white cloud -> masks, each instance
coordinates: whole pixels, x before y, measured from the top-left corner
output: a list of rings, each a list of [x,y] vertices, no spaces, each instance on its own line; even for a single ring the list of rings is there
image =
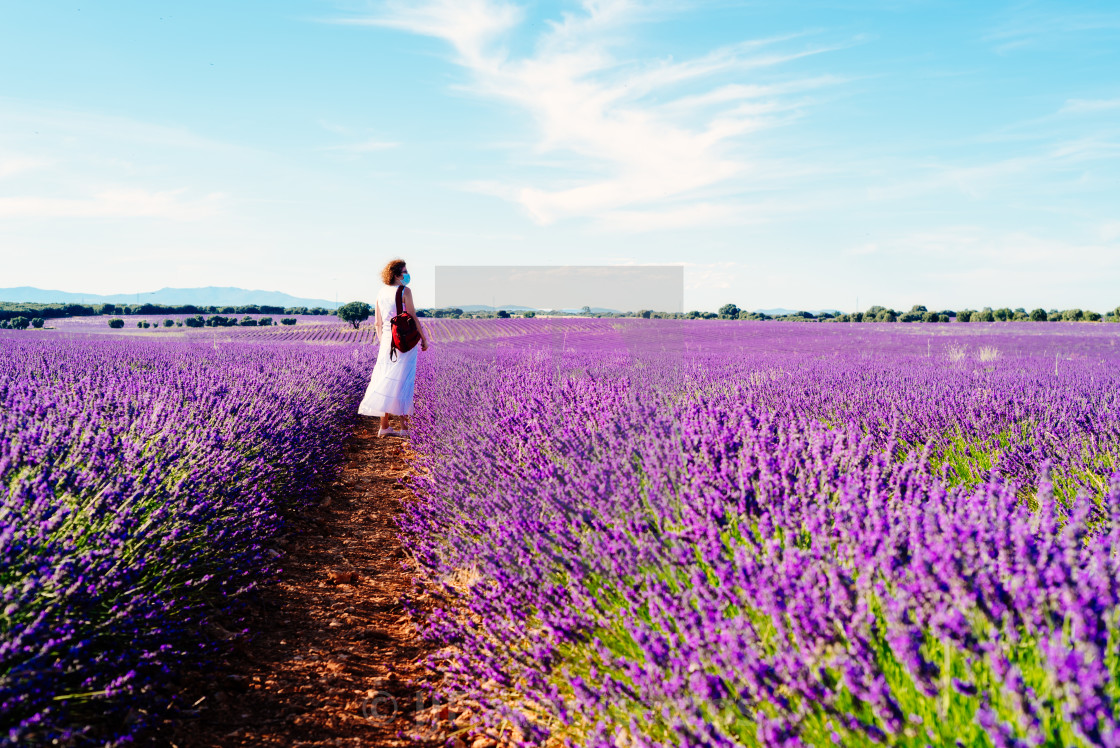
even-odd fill
[[[152,217],[179,220],[194,220],[212,215],[217,212],[220,203],[224,196],[216,193],[200,199],[183,199],[183,190],[156,192],[123,188],[105,190],[80,198],[37,197],[32,196],[12,197],[0,197],[0,218],[89,218]]]
[[[37,170],[48,166],[52,163],[49,159],[45,159],[14,154],[6,154],[0,153],[0,179],[18,174]]]
[[[428,2],[390,2],[385,4],[383,12],[376,17],[345,19],[338,23],[381,26],[444,39],[452,44],[460,55],[462,64],[472,68],[491,66],[494,62],[487,49],[491,41],[518,24],[522,17],[521,9],[509,3],[492,0],[428,0]]]
[[[607,230],[627,232],[659,231],[688,228],[698,226],[711,227],[741,224],[759,220],[749,206],[741,206],[730,203],[694,203],[682,207],[644,210],[615,210],[605,213],[599,221],[599,225]]]
[[[836,83],[839,78],[817,77],[768,86],[724,82],[726,78],[832,49],[822,46],[792,51],[775,49],[793,36],[744,41],[685,61],[618,59],[613,52],[634,22],[666,11],[666,5],[625,0],[584,0],[579,13],[566,13],[537,39],[533,53],[513,57],[504,44],[525,16],[521,8],[500,0],[431,0],[419,3],[390,2],[378,16],[345,21],[387,27],[447,40],[457,51],[457,62],[473,74],[472,91],[508,103],[532,116],[540,133],[534,154],[569,154],[569,167],[588,175],[561,185],[554,181],[516,186],[472,183],[468,188],[506,196],[518,202],[537,223],[544,225],[570,218],[593,218],[601,227],[636,231],[701,224],[713,216],[736,213],[735,206],[717,203],[712,195],[697,196],[697,191],[721,188],[732,194],[735,181],[752,175],[752,164],[732,150],[745,136],[774,124],[775,113],[792,107],[780,99],[794,92]],[[709,91],[695,93],[695,84],[716,78]],[[686,82],[691,87],[687,96],[678,90]]]

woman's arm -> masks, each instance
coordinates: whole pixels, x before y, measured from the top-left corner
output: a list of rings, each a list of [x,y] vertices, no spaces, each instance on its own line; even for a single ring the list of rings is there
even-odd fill
[[[412,296],[411,289],[405,287],[403,298],[405,309],[414,319],[416,323],[417,329],[421,337],[421,350],[427,350],[428,342],[424,328],[416,312]]]
[[[380,306],[375,301],[375,338],[379,343],[382,333],[382,325],[383,323]]]

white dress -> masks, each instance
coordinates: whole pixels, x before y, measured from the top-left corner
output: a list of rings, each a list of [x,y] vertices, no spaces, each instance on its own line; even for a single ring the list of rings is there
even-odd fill
[[[398,286],[382,286],[376,298],[376,308],[381,311],[382,325],[380,346],[370,382],[358,410],[359,414],[370,416],[380,416],[387,413],[394,415],[412,415],[417,356],[421,347],[419,343],[407,352],[397,352],[394,360],[390,361],[390,349],[392,338],[391,318],[396,315],[395,297]]]

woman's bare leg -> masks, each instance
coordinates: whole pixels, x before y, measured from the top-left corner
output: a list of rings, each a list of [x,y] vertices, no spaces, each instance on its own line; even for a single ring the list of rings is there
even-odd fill
[[[402,415],[397,417],[400,422],[402,431],[406,431],[408,428],[408,416]]]
[[[387,412],[380,417],[380,429],[384,430],[390,428],[390,416]]]

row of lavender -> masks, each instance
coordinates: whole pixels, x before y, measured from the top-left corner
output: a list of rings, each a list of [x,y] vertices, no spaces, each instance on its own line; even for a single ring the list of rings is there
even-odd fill
[[[271,572],[275,561],[263,545],[281,529],[283,512],[298,509],[336,468],[369,367],[352,349],[70,338],[28,333],[0,338],[0,670],[0,745],[105,742],[135,734],[155,705],[167,708],[165,686],[175,675],[202,665],[218,650],[209,620],[236,608],[238,598]]]
[[[492,706],[494,725],[514,723],[532,740],[551,734],[584,745],[1120,745],[1120,357],[1115,334],[1056,325],[991,327],[922,335],[884,326],[826,327],[651,321],[578,332],[546,326],[519,339],[446,346],[422,362],[414,430],[423,468],[405,534],[416,555],[442,580],[445,603],[426,633],[444,645],[435,664],[450,673],[450,686]]]

